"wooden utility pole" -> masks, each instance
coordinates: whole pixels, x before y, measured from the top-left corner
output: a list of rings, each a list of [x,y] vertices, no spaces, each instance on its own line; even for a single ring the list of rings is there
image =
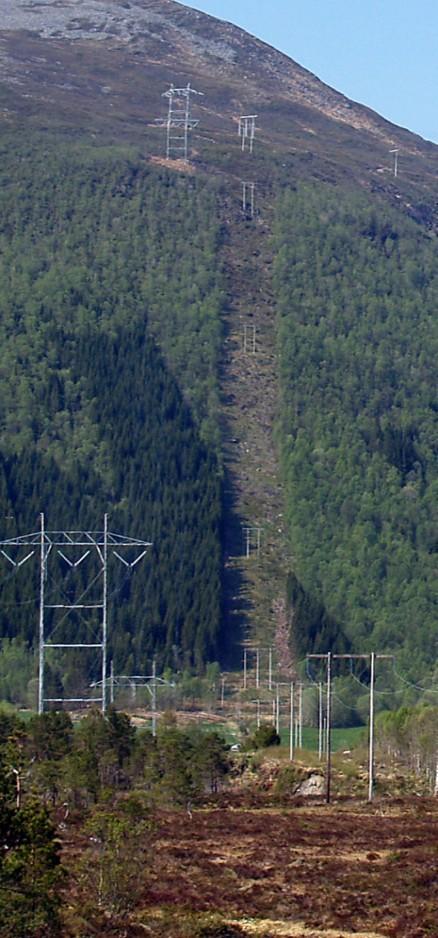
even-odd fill
[[[393,656],[373,652],[369,653],[354,655],[335,655],[336,659],[358,660],[362,659],[369,660],[370,664],[369,706],[369,748],[368,771],[368,801],[372,802],[374,795],[374,753],[375,749],[374,740],[375,718],[375,668],[377,660],[393,660]]]
[[[321,681],[318,686],[318,757],[320,761],[322,759],[323,747],[323,687]]]
[[[374,791],[374,696],[375,674],[375,660],[376,656],[373,651],[370,656],[370,696],[369,719],[369,759],[368,782],[368,801],[372,803]]]
[[[290,729],[289,752],[289,757],[290,761],[293,761],[294,749],[294,741],[293,737],[294,729],[294,683],[292,682],[290,686],[290,721],[289,725]]]
[[[115,693],[114,667],[114,663],[111,659],[110,668],[110,703],[112,707],[114,705]]]
[[[301,682],[299,685],[299,748],[302,749],[303,747],[303,685]]]
[[[331,686],[332,674],[332,652],[324,654],[315,654],[307,655],[307,659],[312,659],[325,660],[327,668],[327,691],[326,714],[326,722],[327,726],[326,733],[327,744],[326,759],[326,801],[329,805],[331,798],[331,714],[332,692]]]
[[[155,659],[153,660],[152,675],[151,695],[152,699],[152,733],[153,737],[156,737],[157,731],[157,692],[156,669],[156,663]]]
[[[332,701],[331,686],[332,664],[332,654],[330,651],[327,655],[327,773],[326,796],[326,801],[329,805],[331,798],[331,707]]]

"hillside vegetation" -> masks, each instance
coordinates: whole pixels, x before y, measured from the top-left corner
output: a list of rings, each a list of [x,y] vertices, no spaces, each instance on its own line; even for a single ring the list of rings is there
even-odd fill
[[[5,536],[35,528],[38,511],[45,510],[49,527],[100,527],[104,511],[109,510],[112,528],[154,541],[141,576],[114,580],[111,647],[117,670],[145,669],[153,653],[174,669],[215,660],[231,640],[224,634],[222,564],[222,441],[218,379],[223,338],[222,313],[224,289],[220,189],[214,180],[145,165],[135,152],[60,145],[36,137],[5,140],[2,152],[0,442],[0,488]],[[276,306],[279,359],[270,360],[273,397],[279,380],[281,404],[277,432],[285,489],[285,504],[294,570],[288,584],[295,647],[301,654],[313,648],[402,649],[414,669],[431,662],[436,611],[437,488],[436,387],[436,240],[418,225],[371,197],[315,183],[281,191],[274,224],[274,300]],[[4,572],[0,628],[4,637],[26,643],[13,649],[27,664],[19,673],[32,674],[31,648],[36,635],[37,581]],[[52,679],[71,691],[75,682],[89,680],[89,667],[72,658],[56,665]],[[242,295],[247,260],[245,243],[234,248]],[[269,270],[261,269],[261,283],[270,280]],[[77,621],[77,636],[85,635],[83,622]]]
[[[311,184],[286,192],[279,203],[275,236],[275,281],[281,361],[281,419],[279,435],[287,494],[287,513],[297,576],[290,586],[295,635],[304,651],[310,643],[326,650],[339,633],[357,650],[404,648],[407,661],[415,667],[433,659],[436,616],[438,453],[436,375],[438,340],[436,313],[438,296],[437,243],[416,225],[383,205],[372,205],[365,197]]]
[[[154,542],[140,576],[115,582],[111,620],[112,650],[118,668],[144,668],[155,651],[163,662],[179,667],[216,659],[220,650],[221,580],[221,476],[217,424],[217,375],[220,334],[221,274],[217,251],[220,234],[215,210],[216,191],[187,177],[143,166],[129,154],[52,145],[50,141],[3,141],[0,165],[1,364],[0,369],[0,481],[2,538],[36,529],[38,512],[46,511],[48,528],[101,528],[104,511],[110,513],[110,527]],[[1,635],[33,643],[36,633],[36,583],[24,575],[11,578],[4,560],[1,617]],[[73,679],[65,663],[64,678],[69,685]],[[85,627],[77,621],[78,636]]]

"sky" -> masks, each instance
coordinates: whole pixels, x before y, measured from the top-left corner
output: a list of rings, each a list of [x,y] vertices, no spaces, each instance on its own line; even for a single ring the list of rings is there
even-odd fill
[[[438,144],[438,0],[316,0],[192,0],[184,0],[185,5],[234,23],[284,52],[329,85],[353,100],[369,106],[391,121]]]

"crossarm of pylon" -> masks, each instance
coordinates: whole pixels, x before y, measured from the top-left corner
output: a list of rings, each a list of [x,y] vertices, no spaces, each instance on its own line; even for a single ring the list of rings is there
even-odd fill
[[[151,547],[152,543],[147,541],[136,538],[130,538],[130,537],[112,532],[108,532],[108,543],[110,546],[127,547],[133,546],[134,547]]]
[[[99,649],[103,647],[103,643],[59,643],[48,642],[44,643],[44,648],[71,648],[84,649],[88,648],[95,649]]]
[[[102,697],[92,697],[88,698],[80,697],[73,697],[67,698],[63,697],[53,698],[48,698],[44,697],[44,702],[51,703],[101,703],[103,699]]]
[[[127,568],[132,569],[135,567],[146,554],[148,550],[145,550],[139,555],[137,557],[133,562],[129,562],[118,553],[117,551],[113,550],[113,555],[123,563]]]
[[[0,545],[5,546],[31,546],[36,544],[40,544],[41,536],[39,533],[30,533],[32,534],[21,536],[15,537],[0,541]]]
[[[9,561],[12,566],[17,567],[17,563],[9,556],[5,550],[1,549],[1,554]]]
[[[45,608],[50,609],[64,609],[68,610],[89,609],[94,610],[103,608],[103,604],[69,604],[65,603],[63,604],[45,604]]]
[[[32,551],[28,554],[18,562],[17,566],[20,567],[23,565],[34,555],[34,551]]]
[[[14,567],[19,568],[23,565],[34,555],[34,551],[32,551],[19,561],[17,562],[12,559],[7,553],[7,552],[1,549],[1,553]]]
[[[72,561],[60,550],[58,550],[58,553],[67,564],[71,567],[76,568],[89,556],[90,552],[89,550],[84,553],[76,562]]]

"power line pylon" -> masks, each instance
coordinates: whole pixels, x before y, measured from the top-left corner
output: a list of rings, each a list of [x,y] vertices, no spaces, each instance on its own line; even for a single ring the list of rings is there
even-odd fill
[[[389,151],[390,153],[394,155],[393,174],[396,179],[398,175],[398,171],[399,155],[400,149],[398,148],[394,148]]]
[[[260,526],[250,526],[243,526],[244,550],[244,556],[248,559],[254,552],[259,558],[261,551],[261,536],[262,530]]]
[[[252,114],[254,115],[244,115],[239,118],[238,132],[241,139],[241,148],[243,152],[248,148],[252,155],[256,130],[255,123],[258,115]]]
[[[90,703],[90,697],[45,697],[46,649],[93,649],[101,654],[101,664],[102,696],[91,698],[94,703],[100,703],[102,712],[106,712],[108,617],[108,565],[110,553],[129,569],[133,569],[145,555],[152,543],[108,531],[108,515],[104,516],[104,531],[46,531],[44,513],[40,514],[40,531],[0,542],[0,552],[17,570],[35,555],[39,555],[40,574],[38,643],[39,651],[38,690],[38,714],[43,713],[47,703]],[[58,556],[73,574],[92,554],[96,558],[97,572],[79,596],[67,602],[63,591],[56,587],[56,601],[48,602],[49,559]],[[93,627],[98,633],[94,641],[55,641],[56,629],[72,614],[90,618],[86,625],[88,631]],[[97,583],[102,585],[100,595],[89,595]],[[53,620],[58,610],[64,612],[61,621],[54,624]],[[19,548],[31,548],[25,556],[20,559]],[[131,554],[122,554],[131,547]],[[137,553],[131,560],[133,548]],[[98,621],[97,628],[94,619],[97,615]],[[11,554],[16,550],[16,560]]]
[[[170,87],[162,96],[168,98],[168,113],[167,118],[155,120],[157,125],[166,127],[166,158],[182,159],[184,163],[188,161],[188,138],[189,132],[199,125],[199,120],[191,118],[191,95],[203,96],[202,92],[194,91],[189,82],[185,88],[176,88],[172,83]]]
[[[245,355],[249,354],[256,355],[256,328],[254,324],[244,324],[243,329],[243,350]]]
[[[176,684],[158,676],[156,670],[156,662],[154,658],[152,665],[152,673],[149,675],[115,675],[114,670],[114,664],[111,660],[110,677],[106,679],[110,689],[110,703],[114,706],[115,696],[115,688],[131,688],[135,695],[137,688],[146,688],[151,698],[152,720],[152,735],[156,737],[157,717],[157,688],[163,686],[175,689]],[[102,687],[102,681],[96,681],[89,686],[93,687]]]
[[[253,220],[255,213],[255,190],[256,186],[254,182],[250,182],[242,181],[242,211],[245,217]]]

